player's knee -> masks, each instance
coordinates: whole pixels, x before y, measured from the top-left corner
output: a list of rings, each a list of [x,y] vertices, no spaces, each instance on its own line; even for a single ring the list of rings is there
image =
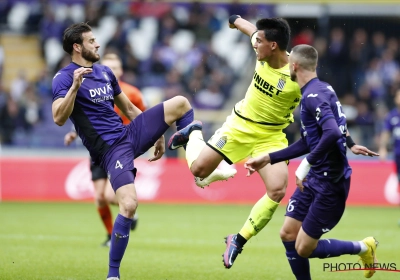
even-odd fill
[[[205,167],[201,165],[195,164],[195,162],[194,162],[191,167],[190,169],[192,173],[195,177],[204,178],[208,177],[211,173]]]
[[[107,202],[103,193],[95,193],[95,201],[97,206],[100,207],[104,207],[107,203]]]
[[[281,228],[280,233],[280,237],[282,241],[287,242],[293,241],[296,240],[297,236],[297,232],[291,230],[286,228]]]
[[[311,255],[312,251],[311,249],[310,251],[310,248],[301,244],[298,245],[296,242],[296,251],[300,257],[307,258]]]
[[[177,105],[175,106],[181,110],[176,110],[178,111],[182,111],[182,115],[187,112],[187,111],[191,109],[191,106],[187,98],[183,96],[175,96],[174,98],[173,96],[174,103]]]
[[[272,188],[272,189],[268,191],[268,195],[270,199],[274,201],[279,202],[283,199],[286,193],[286,188],[284,187],[275,187],[277,188]]]
[[[127,217],[133,217],[133,216],[135,213],[138,206],[138,203],[136,199],[126,199],[119,203],[121,214]]]

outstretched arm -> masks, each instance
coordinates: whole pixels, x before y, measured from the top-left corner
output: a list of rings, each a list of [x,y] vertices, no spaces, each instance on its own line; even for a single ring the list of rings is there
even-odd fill
[[[386,130],[381,133],[380,137],[379,152],[381,161],[382,160],[386,160],[387,154],[387,147],[390,137],[390,132]]]
[[[265,155],[254,158],[249,158],[243,166],[248,170],[247,176],[249,176],[255,172],[259,170],[268,164],[272,164],[292,159],[303,155],[309,153],[308,146],[302,138],[288,147],[284,149]]]
[[[114,99],[114,101],[116,105],[131,122],[138,115],[143,112],[137,108],[129,99],[125,94],[126,93],[122,92],[120,94],[115,96]]]
[[[346,144],[349,149],[356,155],[361,155],[373,157],[374,156],[379,156],[379,154],[370,150],[364,146],[358,145],[353,141],[350,135],[348,130],[347,129],[346,136]]]
[[[235,28],[239,30],[250,37],[254,34],[253,33],[257,31],[257,27],[253,24],[246,20],[242,18],[238,15],[231,15],[229,19],[229,27],[233,29],[235,29]]]

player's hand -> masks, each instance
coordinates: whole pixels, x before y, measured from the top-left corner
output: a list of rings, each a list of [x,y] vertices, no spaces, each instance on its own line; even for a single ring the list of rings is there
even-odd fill
[[[385,161],[387,158],[387,149],[383,148],[379,149],[379,154],[380,160]]]
[[[352,152],[356,155],[361,155],[373,157],[374,156],[379,156],[379,154],[370,150],[367,148],[363,146],[355,144],[351,149]]]
[[[231,15],[229,18],[228,23],[230,28],[233,29],[239,29],[235,26],[234,22],[235,22],[237,18],[241,18],[240,15]]]
[[[67,133],[64,138],[64,143],[67,147],[68,146],[77,138],[77,133],[73,131],[68,133]]]
[[[165,152],[165,141],[164,136],[161,136],[156,142],[154,146],[155,148],[154,153],[154,157],[150,158],[149,160],[150,162],[155,161],[161,158],[162,156]]]
[[[83,79],[83,75],[88,74],[92,72],[92,69],[90,68],[80,67],[74,71],[73,79],[73,83],[71,87],[74,91],[77,91],[80,87],[82,83]]]
[[[305,178],[303,180],[299,179],[296,175],[296,184],[300,191],[303,192],[304,190],[303,182],[308,180]]]
[[[245,169],[249,170],[248,171],[246,176],[248,177],[252,175],[255,172],[259,170],[265,166],[270,163],[270,158],[268,153],[267,155],[261,156],[255,158],[251,158],[246,161],[244,165]]]

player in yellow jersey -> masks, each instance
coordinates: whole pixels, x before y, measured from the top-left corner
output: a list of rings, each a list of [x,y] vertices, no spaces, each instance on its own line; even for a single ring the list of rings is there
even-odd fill
[[[301,94],[298,84],[290,80],[287,49],[290,38],[290,28],[286,20],[279,18],[267,18],[258,20],[256,26],[236,14],[229,18],[230,28],[236,28],[250,37],[252,44],[257,56],[257,61],[253,77],[244,99],[236,104],[231,114],[221,128],[215,132],[208,143],[204,142],[201,130],[201,122],[196,121],[174,134],[171,138],[168,145],[170,149],[186,145],[186,158],[191,171],[196,178],[197,186],[204,186],[216,180],[226,179],[228,174],[216,168],[222,160],[232,164],[250,157],[255,157],[285,148],[289,144],[282,130],[293,122],[293,111],[300,102]],[[266,187],[266,194],[256,203],[244,225],[237,235],[229,235],[226,239],[227,247],[223,257],[225,267],[230,268],[246,242],[264,228],[271,219],[285,193],[288,180],[288,169],[285,161],[274,165],[269,164],[258,171]]]

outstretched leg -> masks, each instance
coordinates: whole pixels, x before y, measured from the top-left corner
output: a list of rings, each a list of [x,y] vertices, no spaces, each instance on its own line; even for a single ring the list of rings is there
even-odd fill
[[[226,170],[221,170],[217,169],[218,166],[223,159],[223,156],[205,144],[202,132],[202,123],[198,120],[193,121],[193,113],[187,113],[180,119],[176,121],[178,131],[168,140],[168,148],[174,150],[180,147],[184,147],[186,151],[186,157],[190,171],[195,176],[196,184],[201,187],[207,186],[213,182],[227,179],[232,177],[236,174],[236,170],[232,169]],[[176,117],[172,117],[177,113],[174,107],[177,103],[172,98],[170,103],[164,102],[165,113],[167,118],[167,114],[171,115],[170,120],[174,121]]]
[[[268,165],[261,169],[259,173],[263,180],[267,190],[267,193],[255,204],[250,213],[250,214],[241,230],[235,235],[231,237],[232,241],[227,243],[226,249],[224,255],[227,255],[230,251],[232,256],[229,260],[224,257],[224,265],[226,268],[230,268],[243,247],[249,239],[259,233],[268,223],[272,218],[281,200],[285,194],[287,183],[288,171],[286,163],[283,162],[272,165]],[[232,248],[234,247],[239,249]]]

